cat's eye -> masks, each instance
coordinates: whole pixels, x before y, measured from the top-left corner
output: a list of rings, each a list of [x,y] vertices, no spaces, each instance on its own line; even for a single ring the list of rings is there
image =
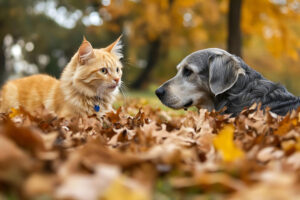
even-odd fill
[[[116,72],[119,72],[119,68],[118,69],[117,67]]]
[[[103,74],[107,74],[108,72],[107,68],[101,68],[100,70]]]
[[[191,75],[191,74],[194,72],[186,67],[184,67],[183,72],[183,76],[187,77]]]

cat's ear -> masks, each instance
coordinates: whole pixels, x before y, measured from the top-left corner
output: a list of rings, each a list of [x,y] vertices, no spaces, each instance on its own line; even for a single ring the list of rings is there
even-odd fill
[[[123,46],[121,40],[120,40],[122,36],[123,35],[119,36],[119,38],[111,44],[105,48],[105,50],[116,55],[119,59],[123,58],[122,49]]]
[[[95,57],[95,56],[92,45],[87,41],[85,37],[84,36],[81,46],[79,47],[78,54],[78,60],[80,64],[84,64],[90,59],[94,57]]]

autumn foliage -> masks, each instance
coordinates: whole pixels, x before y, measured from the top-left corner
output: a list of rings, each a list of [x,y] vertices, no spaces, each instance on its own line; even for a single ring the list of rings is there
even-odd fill
[[[128,200],[169,199],[259,199],[299,199],[300,167],[300,114],[298,110],[285,117],[275,117],[267,112],[257,111],[255,106],[245,111],[235,118],[213,112],[202,110],[198,112],[188,111],[184,115],[180,115],[147,106],[140,107],[142,101],[134,100],[129,104],[120,108],[115,112],[109,113],[99,121],[93,117],[82,119],[65,120],[57,118],[44,111],[38,111],[34,117],[23,110],[14,110],[9,114],[0,114],[0,190],[1,198],[11,196],[18,199],[76,199],[80,200],[93,199],[113,200],[117,199]]]

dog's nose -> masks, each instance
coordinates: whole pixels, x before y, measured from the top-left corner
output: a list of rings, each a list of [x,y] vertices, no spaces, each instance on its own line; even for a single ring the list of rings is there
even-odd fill
[[[161,87],[159,88],[155,91],[155,93],[159,98],[162,98],[164,96],[165,92],[164,88],[163,87]]]

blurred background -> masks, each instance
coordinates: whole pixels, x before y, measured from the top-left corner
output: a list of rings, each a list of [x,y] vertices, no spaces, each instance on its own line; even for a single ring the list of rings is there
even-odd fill
[[[280,82],[296,95],[300,95],[300,0],[178,0],[37,0],[0,0],[0,80],[1,84],[10,79],[37,73],[45,73],[58,77],[72,56],[77,51],[84,34],[94,47],[104,47],[114,41],[119,35],[123,33],[124,53],[124,75],[123,80],[130,90],[152,91],[158,85],[176,74],[176,66],[182,59],[193,51],[205,48],[216,47],[225,49],[232,53],[242,57],[250,66],[260,72],[266,77],[276,82]]]

